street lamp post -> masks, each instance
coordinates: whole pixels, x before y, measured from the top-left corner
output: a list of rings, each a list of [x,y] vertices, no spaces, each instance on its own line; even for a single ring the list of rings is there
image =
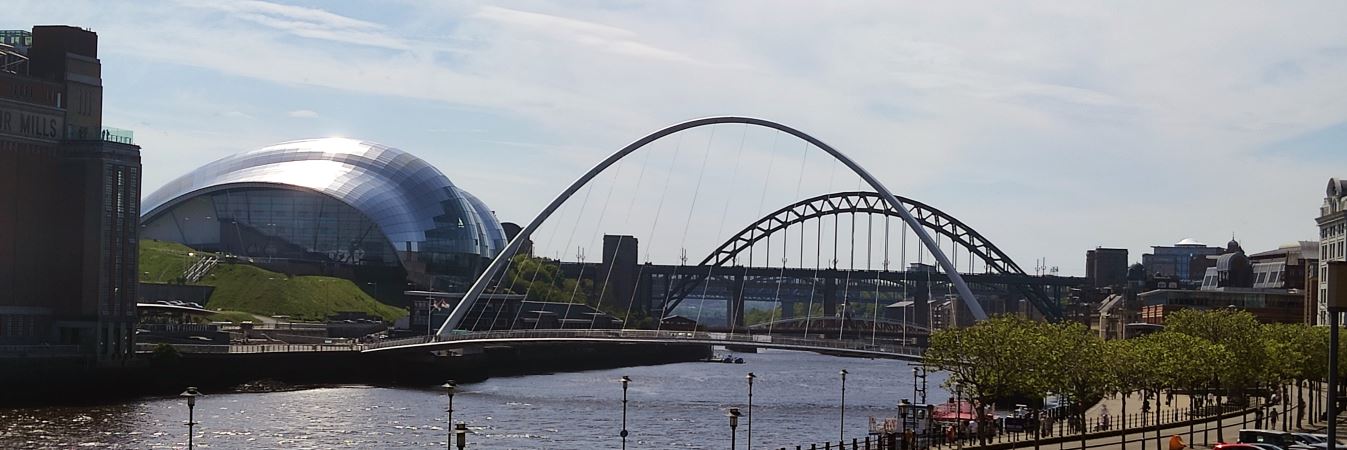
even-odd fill
[[[188,444],[188,449],[190,450],[194,448],[194,426],[197,424],[194,420],[194,407],[196,402],[196,398],[201,395],[196,387],[189,387],[179,395],[186,399],[189,410],[189,418],[187,425],[189,429]]]
[[[730,408],[727,414],[731,431],[731,450],[735,450],[736,446],[736,430],[738,423],[738,419],[741,414],[738,408]]]
[[[451,448],[452,435],[454,422],[452,418],[453,414],[453,399],[455,392],[456,384],[453,380],[449,380],[440,387],[446,389],[448,396],[447,420],[448,425],[447,429],[450,434],[447,438],[446,447],[447,449]]]
[[[906,448],[906,435],[908,429],[907,420],[908,412],[912,405],[907,399],[903,399],[900,403],[899,407],[900,421],[902,422],[901,431],[904,443],[902,448]]]
[[[627,396],[628,386],[631,381],[630,377],[623,375],[620,380],[623,392],[622,405],[622,428],[620,433],[622,449],[626,450],[626,442],[628,434],[627,425],[627,405],[628,401]]]
[[[961,431],[960,427],[962,418],[962,408],[961,386],[959,383],[955,382],[952,387],[954,388],[955,394],[956,411],[954,425],[954,434],[957,448],[962,449],[962,441],[959,436]]]
[[[753,396],[753,386],[756,376],[753,372],[749,372],[746,376],[748,384],[748,394],[747,429],[747,437],[746,441],[748,450],[751,450],[752,446],[752,434],[753,412],[753,404],[752,400]]]
[[[454,434],[455,432],[457,442],[456,442],[458,450],[464,450],[466,446],[467,427],[466,423],[458,423],[454,429]]]
[[[841,378],[841,395],[840,404],[839,427],[839,440],[845,440],[845,405],[846,383],[846,377],[848,373],[847,369],[843,369],[839,371]]]

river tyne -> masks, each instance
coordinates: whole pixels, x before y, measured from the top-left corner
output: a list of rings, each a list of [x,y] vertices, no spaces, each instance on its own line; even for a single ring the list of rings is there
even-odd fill
[[[620,376],[632,377],[628,395],[628,449],[705,449],[729,447],[728,407],[737,407],[747,413],[747,372],[754,372],[753,446],[764,450],[838,439],[841,387],[839,370],[847,369],[845,423],[846,438],[865,436],[869,417],[893,417],[895,403],[914,394],[911,363],[896,360],[846,358],[791,351],[767,351],[757,354],[743,354],[745,365],[699,362],[568,373],[497,378],[460,385],[454,398],[454,421],[469,424],[468,448],[499,449],[592,449],[619,448],[622,410]],[[324,386],[283,392],[255,393],[208,393],[197,402],[195,447],[203,449],[317,449],[340,448],[380,449],[445,448],[447,396],[442,389],[353,386]],[[186,448],[187,407],[181,398],[143,398],[119,404],[97,406],[0,409],[0,449],[42,448]],[[949,400],[940,386],[944,374],[932,373],[928,380],[930,404]],[[747,417],[740,419],[738,445],[745,446]]]

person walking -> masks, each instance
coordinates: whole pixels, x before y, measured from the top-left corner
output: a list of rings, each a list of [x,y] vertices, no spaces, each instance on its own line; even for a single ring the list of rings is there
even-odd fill
[[[1277,427],[1278,416],[1278,412],[1275,407],[1270,410],[1268,415],[1269,423],[1269,428],[1274,429]]]

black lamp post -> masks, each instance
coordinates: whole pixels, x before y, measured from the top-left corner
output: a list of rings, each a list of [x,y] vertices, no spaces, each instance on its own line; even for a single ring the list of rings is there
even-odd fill
[[[731,450],[735,450],[736,446],[736,430],[738,423],[738,419],[741,415],[741,414],[738,408],[730,408],[727,414],[731,431]]]
[[[189,419],[187,423],[189,430],[188,449],[190,450],[194,448],[194,426],[197,424],[194,420],[194,407],[196,402],[196,398],[201,395],[196,387],[189,387],[179,396],[186,398],[187,403],[189,410]]]
[[[839,422],[839,440],[845,441],[845,433],[844,429],[845,425],[845,405],[846,383],[846,377],[848,373],[847,369],[842,369],[839,373],[841,377],[841,396]]]
[[[908,428],[906,419],[907,419],[908,412],[912,404],[906,399],[902,399],[899,405],[900,420],[902,421],[902,425],[901,432],[905,434]]]
[[[630,377],[623,375],[620,380],[623,392],[622,405],[622,428],[620,433],[622,449],[626,450],[626,439],[628,435],[627,424],[627,396],[628,386],[631,381]]]
[[[749,372],[746,376],[748,384],[748,395],[747,428],[747,437],[746,441],[748,450],[751,450],[752,446],[752,420],[753,404],[752,400],[753,396],[753,384],[756,377],[755,373]]]
[[[458,423],[454,429],[454,432],[456,436],[458,450],[461,450],[465,449],[466,445],[467,426],[466,423]]]
[[[960,434],[962,422],[962,408],[961,386],[958,382],[954,382],[952,387],[954,388],[955,394],[956,412],[954,426],[954,432],[957,448],[962,449],[962,442],[960,439]]]
[[[453,412],[453,399],[455,392],[456,384],[453,380],[449,380],[440,387],[446,389],[448,396],[448,404],[447,413],[448,425],[447,430],[451,435],[447,437],[446,446],[447,449],[451,448],[452,436],[454,422],[452,418]]]

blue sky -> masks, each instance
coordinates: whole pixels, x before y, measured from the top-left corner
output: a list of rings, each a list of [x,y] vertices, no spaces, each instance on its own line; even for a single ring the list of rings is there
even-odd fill
[[[1328,177],[1347,175],[1347,67],[1347,3],[1160,2],[1096,3],[1068,2],[637,2],[633,1],[511,2],[57,2],[7,2],[3,28],[55,23],[84,26],[100,33],[107,125],[133,129],[143,150],[146,193],[190,169],[232,153],[292,139],[338,135],[372,140],[412,151],[491,205],[503,220],[526,222],[558,191],[592,164],[623,145],[667,124],[705,115],[740,114],[776,119],[821,137],[867,166],[895,192],[935,205],[983,232],[1027,269],[1040,256],[1067,274],[1083,273],[1084,250],[1098,246],[1127,247],[1135,261],[1149,247],[1190,237],[1218,245],[1234,234],[1252,251],[1318,235],[1313,222]],[[662,255],[701,254],[719,239],[708,227],[695,227],[680,244],[655,251]],[[735,188],[733,179],[712,177],[707,190]]]

